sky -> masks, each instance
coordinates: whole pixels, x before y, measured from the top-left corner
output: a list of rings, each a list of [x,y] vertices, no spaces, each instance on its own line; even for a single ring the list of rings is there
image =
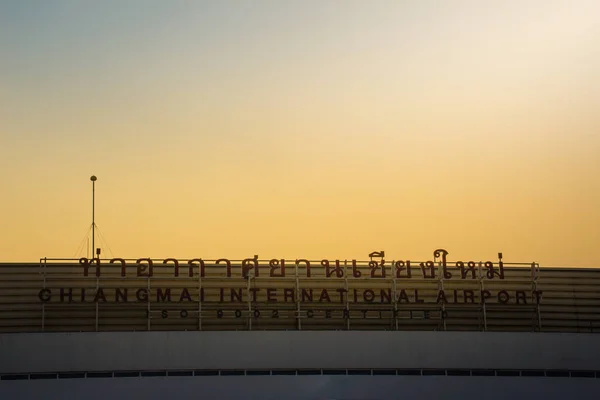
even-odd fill
[[[106,257],[247,258],[366,259],[369,251],[384,250],[388,259],[431,260],[433,249],[446,248],[449,260],[494,260],[501,251],[506,262],[538,262],[543,266],[598,266],[600,233],[600,2],[593,0],[417,0],[237,1],[79,0],[0,0],[0,261],[34,262],[43,257],[62,258],[85,256],[92,218],[92,175],[96,175],[95,220],[103,239],[96,238]]]

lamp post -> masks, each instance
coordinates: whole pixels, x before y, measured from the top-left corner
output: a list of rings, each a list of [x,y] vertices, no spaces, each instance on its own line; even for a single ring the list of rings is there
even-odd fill
[[[92,182],[92,257],[95,258],[94,254],[95,250],[95,182],[98,178],[94,175],[93,175],[89,178]]]

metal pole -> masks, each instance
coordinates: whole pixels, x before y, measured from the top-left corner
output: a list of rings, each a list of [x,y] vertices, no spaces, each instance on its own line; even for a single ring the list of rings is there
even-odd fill
[[[300,287],[298,271],[298,260],[296,260],[295,263],[295,269],[296,291],[296,326],[297,330],[301,330],[301,318],[300,314],[301,312],[300,291]]]
[[[43,287],[45,290],[46,286],[46,274],[47,260],[45,257],[43,260],[43,265],[40,259],[40,263],[41,271],[43,278]],[[42,302],[42,324],[41,328],[43,333],[45,330],[45,302]]]
[[[350,327],[349,306],[349,299],[348,292],[349,294],[348,275],[348,269],[347,260],[345,260],[344,263],[344,271],[346,300],[345,309],[348,310],[344,312],[348,312],[348,317],[346,320],[346,330],[350,331]]]
[[[484,281],[484,277],[482,271],[482,263],[480,260],[478,271],[479,271],[480,293],[483,293],[483,290],[485,290]],[[484,331],[487,331],[487,311],[486,302],[482,301],[483,320],[484,324]]]
[[[95,245],[95,181],[97,180],[96,176],[92,175],[90,179],[92,182],[92,190],[93,194],[92,199],[92,257],[95,258],[95,250],[96,252]]]

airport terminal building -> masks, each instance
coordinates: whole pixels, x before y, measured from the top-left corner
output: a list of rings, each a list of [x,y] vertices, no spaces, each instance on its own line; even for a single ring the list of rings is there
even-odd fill
[[[35,263],[4,263],[0,265],[0,398],[138,398],[301,399],[492,398],[599,398],[600,389],[600,269],[542,267],[535,263],[507,263],[501,257],[482,261],[452,261],[444,249],[436,249],[428,260],[389,259],[383,251],[370,253],[367,260],[263,259],[256,255],[243,260],[217,259],[83,258],[75,260],[43,259]]]

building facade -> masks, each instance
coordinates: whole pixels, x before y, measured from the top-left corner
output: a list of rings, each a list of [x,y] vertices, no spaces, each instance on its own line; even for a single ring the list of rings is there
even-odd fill
[[[368,260],[293,260],[249,258],[244,260],[166,259],[115,259],[43,260],[29,264],[0,264],[0,398],[80,398],[94,398],[143,396],[147,398],[272,398],[318,399],[466,398],[586,397],[600,395],[600,295],[600,269],[543,268],[535,263],[511,264],[503,262],[501,253],[495,261],[449,261],[445,250],[437,249],[429,261],[386,260],[384,252],[371,253]]]

